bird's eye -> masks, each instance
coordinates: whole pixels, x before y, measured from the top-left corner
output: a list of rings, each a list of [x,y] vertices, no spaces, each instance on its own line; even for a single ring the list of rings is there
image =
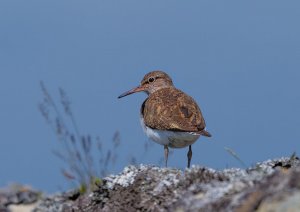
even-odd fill
[[[148,79],[149,84],[150,83],[151,83],[155,81],[155,78],[151,77]]]

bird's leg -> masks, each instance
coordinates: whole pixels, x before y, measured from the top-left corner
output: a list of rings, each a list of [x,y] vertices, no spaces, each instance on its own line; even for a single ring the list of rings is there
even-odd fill
[[[188,160],[188,168],[190,168],[190,164],[192,156],[192,150],[191,145],[189,145],[189,149],[187,154]]]
[[[167,145],[164,145],[164,149],[165,159],[165,167],[167,167],[168,157],[169,150]]]

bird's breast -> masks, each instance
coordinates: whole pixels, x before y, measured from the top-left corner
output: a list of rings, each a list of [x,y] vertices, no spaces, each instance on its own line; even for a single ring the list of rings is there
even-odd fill
[[[146,135],[152,140],[157,143],[162,145],[166,145],[172,148],[182,148],[193,144],[200,136],[201,135],[193,132],[185,132],[175,131],[163,130],[153,129],[145,125],[145,123],[143,118],[141,115],[140,121],[143,129]]]

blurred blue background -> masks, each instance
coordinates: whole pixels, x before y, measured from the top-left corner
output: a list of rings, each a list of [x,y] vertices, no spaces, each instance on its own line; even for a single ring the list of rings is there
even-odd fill
[[[193,155],[192,164],[198,164],[218,169],[229,167],[240,167],[240,163],[224,150],[224,146],[233,149],[248,166],[258,161],[276,157],[287,156],[300,151],[300,52],[299,1],[253,1],[249,2],[233,1],[131,1],[81,1],[77,0],[61,1],[50,1],[28,0],[24,1],[2,0],[0,4],[0,125],[1,129],[0,154],[0,188],[12,182],[24,183],[45,191],[54,192],[61,187],[68,188],[68,184],[59,171],[65,165],[50,151],[61,148],[54,134],[43,118],[38,110],[38,104],[43,98],[39,83],[42,79],[55,100],[59,102],[58,87],[64,88],[72,102],[73,111],[82,134],[98,135],[106,148],[111,148],[113,133],[118,130],[121,137],[121,144],[116,165],[109,168],[112,173],[120,172],[129,162],[130,156],[136,157],[139,163],[159,165],[158,161],[163,155],[163,147],[148,140],[141,129],[139,121],[139,107],[147,95],[140,93],[119,100],[116,96],[137,85],[147,72],[157,69],[165,70],[172,78],[176,86],[193,97],[200,105],[212,138],[200,138],[193,146]],[[176,149],[169,159],[170,167],[185,168],[187,149]],[[151,148],[144,154],[144,142],[151,144]]]

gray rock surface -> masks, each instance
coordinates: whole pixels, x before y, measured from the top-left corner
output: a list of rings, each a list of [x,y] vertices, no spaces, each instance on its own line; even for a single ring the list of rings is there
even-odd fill
[[[141,165],[137,167],[133,166],[126,167],[123,172],[118,175],[112,175],[105,178],[95,191],[89,193],[84,195],[80,195],[75,191],[52,196],[42,197],[33,211],[244,211],[300,211],[300,163],[298,157],[291,157],[265,161],[245,170],[235,168],[227,169],[220,171],[198,166],[194,166],[190,169],[183,171],[175,169]],[[0,204],[0,212],[2,207],[7,209],[6,205]]]
[[[27,186],[17,185],[11,185],[10,187],[2,189],[0,189],[0,212],[6,212],[11,211],[10,206],[15,205],[30,205],[35,204],[38,200],[40,196],[40,192],[35,191],[31,189],[31,188]]]

